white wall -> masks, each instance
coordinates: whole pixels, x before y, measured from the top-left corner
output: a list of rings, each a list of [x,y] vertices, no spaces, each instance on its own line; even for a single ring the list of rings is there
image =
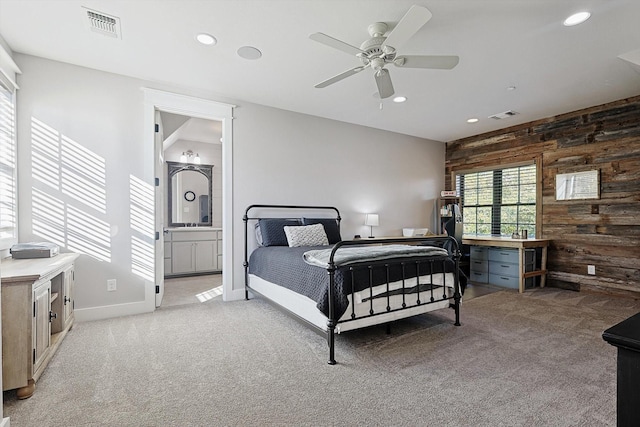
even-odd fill
[[[20,79],[18,118],[20,209],[20,237],[22,241],[42,240],[43,236],[34,231],[34,221],[41,225],[56,203],[65,209],[80,211],[84,218],[94,217],[96,222],[108,230],[109,260],[100,260],[87,255],[81,255],[77,267],[76,305],[79,309],[143,301],[145,280],[133,271],[141,261],[153,261],[152,252],[142,253],[142,260],[132,258],[132,238],[144,248],[152,248],[152,234],[143,234],[131,220],[130,181],[142,180],[146,192],[153,181],[153,149],[143,145],[143,86],[235,104],[233,128],[233,221],[234,289],[242,289],[243,233],[242,215],[249,204],[268,203],[335,205],[342,211],[344,238],[368,234],[368,228],[363,225],[365,212],[380,213],[380,227],[374,230],[375,235],[400,235],[402,227],[425,227],[430,226],[434,200],[443,188],[445,144],[243,102],[219,98],[210,93],[190,91],[24,55],[15,55],[23,73]],[[48,126],[47,137],[68,138],[104,161],[105,175],[103,183],[89,182],[104,191],[106,209],[96,209],[94,204],[75,198],[60,188],[55,188],[35,178],[52,163],[55,174],[70,161],[62,158],[40,165],[32,154],[35,145],[44,143],[34,139],[33,117]],[[33,213],[35,193],[39,198],[56,197],[48,211]],[[93,239],[94,229],[84,230],[77,223],[73,229],[85,239]],[[118,291],[106,292],[106,279],[118,279]],[[71,230],[67,227],[61,227],[62,238],[68,238]],[[133,218],[139,218],[139,211],[134,211]]]
[[[145,280],[153,281],[153,257],[148,254],[153,250],[153,205],[144,206],[144,193],[153,192],[152,146],[150,151],[143,146],[143,111],[141,82],[133,79],[24,55],[16,55],[16,62],[25,69],[19,79],[18,108],[19,209],[20,213],[19,236],[21,241],[52,240],[68,250],[92,254],[81,256],[77,262],[75,295],[76,309],[143,301],[145,297]],[[107,279],[117,279],[117,292],[106,292]],[[79,162],[73,160],[72,150],[62,148],[77,144]],[[141,204],[131,209],[131,200]],[[141,182],[140,191],[131,189]],[[151,213],[151,228],[146,224]],[[80,193],[73,195],[75,185]],[[39,175],[54,179],[38,179]]]
[[[370,212],[379,213],[380,225],[373,230],[375,236],[400,236],[404,227],[430,227],[434,201],[444,187],[444,144],[418,138],[256,105],[244,105],[234,110],[234,216],[240,220],[248,204],[330,205],[339,208],[342,217],[341,228],[343,239],[353,238],[354,234],[369,235],[369,227],[364,226],[364,214]],[[244,231],[242,220],[234,223],[235,263],[236,267],[234,288],[241,287],[243,253],[241,243]]]

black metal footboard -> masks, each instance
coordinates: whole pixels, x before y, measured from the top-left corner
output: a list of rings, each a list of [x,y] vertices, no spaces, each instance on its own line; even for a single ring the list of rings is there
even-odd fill
[[[429,237],[411,238],[365,239],[341,241],[333,246],[329,260],[327,271],[329,277],[328,300],[327,331],[321,330],[326,336],[329,349],[329,364],[335,364],[335,337],[337,324],[344,324],[366,318],[378,317],[385,314],[438,303],[441,308],[443,301],[450,301],[449,306],[455,310],[455,325],[460,326],[460,312],[461,292],[459,266],[461,254],[457,242],[454,238],[445,236],[427,236]],[[388,244],[405,244],[443,247],[448,250],[449,256],[408,256],[401,258],[373,261],[354,264],[344,267],[337,266],[334,260],[336,252],[342,248],[353,246],[382,245]],[[281,205],[251,205],[246,210],[243,219],[245,227],[244,234],[245,299],[249,299],[249,276],[248,221],[268,218],[263,216],[250,216],[250,212],[255,209],[322,212],[328,210],[333,211],[339,224],[341,218],[338,209],[334,207]],[[349,291],[351,296],[350,312],[343,316],[336,308],[336,273],[339,268],[342,274],[351,274],[351,287]],[[363,315],[355,312],[355,292],[368,289],[371,297],[361,300],[369,305],[369,311]],[[438,274],[445,274],[445,270],[453,273],[453,283],[447,283],[443,275],[443,284],[434,283],[433,277]],[[401,305],[391,304],[391,298],[401,299]],[[374,309],[375,300],[386,300],[386,307],[378,303]],[[381,293],[373,295],[374,286]],[[360,276],[356,287],[356,275]],[[386,276],[386,280],[380,278],[381,274]],[[405,284],[416,278],[409,286]],[[421,278],[430,277],[421,283]],[[356,323],[352,328],[361,327]],[[374,282],[374,272],[377,278]],[[387,321],[381,319],[380,323]]]
[[[370,240],[364,239],[349,241],[342,241],[333,246],[327,270],[329,277],[329,313],[328,326],[329,364],[335,364],[335,330],[338,323],[345,323],[367,317],[371,317],[420,306],[432,304],[446,300],[452,300],[450,307],[455,310],[455,325],[460,327],[460,309],[461,295],[459,271],[460,253],[457,242],[453,237],[440,236],[423,238],[395,238]],[[355,314],[355,280],[352,280],[351,295],[351,310],[350,319],[337,321],[335,313],[335,274],[337,269],[334,259],[336,253],[341,247],[369,245],[394,244],[400,243],[446,247],[450,253],[449,257],[412,257],[363,263],[349,266],[349,271],[353,276],[357,270],[367,270],[369,274],[369,292],[373,294],[373,269],[382,269],[386,272],[387,280],[382,286],[386,285],[386,291],[379,297],[386,299],[386,306],[383,310],[376,312],[373,307],[374,297],[368,298],[369,304],[369,314],[361,316]],[[453,295],[448,295],[446,281],[441,285],[435,285],[432,277],[436,274],[444,274],[447,270],[446,265],[449,261],[454,264],[450,269],[454,276],[453,289]],[[389,289],[391,282],[389,271],[393,266],[401,268],[402,274],[400,279],[401,287],[394,292]],[[402,296],[402,303],[400,307],[392,308],[390,302],[393,294]],[[408,288],[405,286],[406,280],[416,277],[416,285]],[[420,284],[420,278],[426,275],[432,278],[425,284]],[[415,271],[411,274],[406,274],[407,267],[413,267]],[[434,274],[436,263],[442,263],[441,268]]]

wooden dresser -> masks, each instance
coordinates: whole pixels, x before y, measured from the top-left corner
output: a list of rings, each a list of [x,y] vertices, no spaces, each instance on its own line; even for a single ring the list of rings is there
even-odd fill
[[[0,266],[1,275],[2,343],[2,380],[3,390],[17,389],[18,399],[30,398],[35,389],[35,384],[66,334],[72,328],[74,317],[74,302],[73,298],[74,278],[74,264],[79,254],[66,253],[50,258],[24,259],[2,259]]]

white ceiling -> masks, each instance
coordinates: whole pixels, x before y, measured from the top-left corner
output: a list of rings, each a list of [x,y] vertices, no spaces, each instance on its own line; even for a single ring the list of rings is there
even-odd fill
[[[203,90],[222,98],[255,103],[441,141],[448,141],[640,94],[640,67],[617,57],[640,49],[640,0],[203,0],[98,0],[0,0],[0,33],[14,51],[157,82],[168,82],[185,88]],[[359,64],[357,58],[308,39],[311,33],[322,32],[358,47],[368,37],[367,26],[375,21],[387,22],[392,29],[413,3],[426,6],[434,17],[398,51],[407,55],[458,55],[461,61],[453,71],[389,68],[396,93],[409,97],[404,105],[385,100],[382,110],[374,94],[377,89],[370,69],[321,90],[313,85]],[[122,39],[107,37],[87,30],[84,6],[121,19]],[[592,12],[591,19],[577,27],[563,27],[562,20],[580,9]],[[239,57],[235,51],[246,44],[262,50],[262,59],[251,61]],[[208,32],[218,39],[216,46],[198,45],[193,39],[198,32]],[[510,109],[521,114],[499,121],[487,117]],[[465,123],[470,116],[481,119],[474,125]]]
[[[160,112],[163,129],[163,137],[164,135],[163,147],[165,150],[178,141],[197,142],[215,144],[221,144],[222,130],[222,122],[191,117],[165,112]]]

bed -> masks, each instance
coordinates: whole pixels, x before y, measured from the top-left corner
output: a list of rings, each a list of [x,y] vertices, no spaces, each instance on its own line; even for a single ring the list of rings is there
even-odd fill
[[[245,297],[256,294],[264,297],[318,332],[326,336],[329,349],[329,364],[335,364],[335,334],[392,321],[450,307],[455,311],[455,325],[460,326],[460,308],[463,285],[459,268],[460,252],[455,238],[444,236],[431,236],[411,238],[398,238],[342,240],[340,233],[340,213],[336,207],[279,205],[251,205],[246,209],[244,217],[244,240]],[[286,217],[276,215],[285,213]]]

